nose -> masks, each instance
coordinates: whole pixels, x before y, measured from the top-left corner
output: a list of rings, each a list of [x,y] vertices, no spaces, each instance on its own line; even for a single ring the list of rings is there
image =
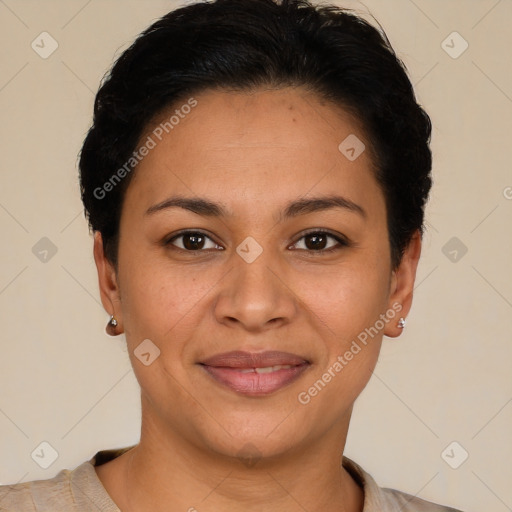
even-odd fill
[[[241,258],[235,253],[233,257],[234,268],[226,276],[222,283],[215,305],[215,314],[217,321],[231,327],[238,326],[250,332],[258,332],[288,324],[296,313],[297,309],[297,302],[296,297],[288,282],[287,275],[284,265],[279,263],[269,250],[265,250],[255,261],[248,263]]]

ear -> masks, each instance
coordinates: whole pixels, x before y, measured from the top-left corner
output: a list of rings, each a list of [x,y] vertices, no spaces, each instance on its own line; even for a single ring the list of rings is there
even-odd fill
[[[98,274],[99,287],[102,304],[107,312],[115,317],[118,323],[116,330],[118,333],[122,332],[122,313],[119,305],[120,301],[120,295],[115,268],[105,256],[102,235],[97,230],[94,234],[94,248],[93,252]]]
[[[388,309],[399,312],[393,321],[387,324],[383,334],[389,337],[397,337],[401,334],[403,329],[399,328],[397,324],[400,317],[406,318],[411,309],[416,272],[421,252],[421,233],[417,230],[405,250],[402,259],[398,268],[392,271],[390,283],[390,293],[388,305]],[[401,309],[398,309],[400,304]]]

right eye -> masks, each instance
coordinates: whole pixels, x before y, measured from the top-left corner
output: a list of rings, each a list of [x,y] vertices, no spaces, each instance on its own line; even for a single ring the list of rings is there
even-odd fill
[[[186,231],[178,234],[167,240],[164,245],[168,246],[171,245],[185,251],[192,252],[203,252],[204,249],[213,249],[222,247],[217,244],[208,236],[205,233],[197,231]],[[209,241],[213,245],[210,247],[204,247]]]

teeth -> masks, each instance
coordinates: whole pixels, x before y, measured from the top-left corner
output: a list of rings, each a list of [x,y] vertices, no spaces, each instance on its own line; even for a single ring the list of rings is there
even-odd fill
[[[257,368],[251,368],[238,370],[242,373],[257,373],[261,374],[264,373],[268,373],[282,369],[287,369],[292,368],[292,365],[274,365],[276,366]]]
[[[259,374],[268,373],[275,371],[275,369],[280,369],[276,367],[264,367],[262,368],[255,368],[255,372]]]

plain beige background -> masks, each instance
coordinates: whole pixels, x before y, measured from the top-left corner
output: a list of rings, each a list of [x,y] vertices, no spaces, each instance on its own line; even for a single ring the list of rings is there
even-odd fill
[[[413,310],[402,338],[386,339],[374,377],[356,404],[346,453],[373,475],[378,483],[470,511],[502,512],[512,509],[512,426],[512,271],[512,240],[510,224],[512,217],[512,70],[510,52],[512,45],[512,2],[508,0],[367,0],[364,5],[356,1],[336,2],[364,14],[368,8],[384,28],[399,57],[406,63],[420,102],[433,119],[434,188],[427,212],[427,227]],[[91,121],[94,96],[104,72],[142,29],[179,4],[173,1],[69,0],[0,0],[0,137],[2,149],[0,163],[0,314],[2,329],[0,368],[0,484],[53,477],[62,468],[74,468],[99,450],[137,443],[140,423],[139,392],[122,338],[108,338],[103,331],[108,318],[100,303],[92,247],[79,198],[76,163],[78,151]],[[45,30],[59,43],[55,52],[44,60],[31,46]],[[59,454],[47,470],[40,467],[30,455],[45,441]],[[57,252],[41,255],[40,248],[50,240]],[[448,466],[460,464],[466,451],[470,456],[456,469]]]

